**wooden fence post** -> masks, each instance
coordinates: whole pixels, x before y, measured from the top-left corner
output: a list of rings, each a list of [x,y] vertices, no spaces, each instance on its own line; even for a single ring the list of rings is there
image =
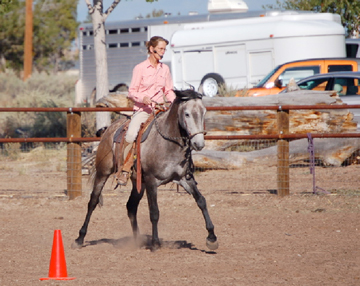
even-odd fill
[[[67,192],[70,200],[82,195],[82,171],[81,148],[81,143],[69,142],[67,145]],[[81,137],[81,112],[76,113],[71,111],[71,108],[67,114],[67,138],[77,138]]]
[[[277,165],[277,192],[279,196],[284,196],[289,195],[289,139],[279,139],[277,143],[277,156],[278,160]],[[280,135],[289,134],[289,110],[282,110],[280,105],[279,111],[278,109],[277,114],[277,119],[278,131]]]

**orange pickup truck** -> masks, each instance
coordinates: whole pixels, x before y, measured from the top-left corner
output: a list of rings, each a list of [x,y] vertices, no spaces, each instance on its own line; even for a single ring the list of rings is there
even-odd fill
[[[312,59],[289,62],[278,66],[274,69],[262,80],[253,88],[248,89],[246,96],[264,96],[278,93],[285,89],[290,79],[294,78],[296,82],[304,78],[315,74],[342,71],[358,71],[358,63],[359,59],[341,58],[327,58],[322,59]]]

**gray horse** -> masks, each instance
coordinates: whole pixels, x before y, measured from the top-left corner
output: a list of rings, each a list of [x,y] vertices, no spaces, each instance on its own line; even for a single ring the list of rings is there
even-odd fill
[[[136,172],[135,164],[131,178],[133,187],[127,203],[127,210],[135,239],[137,238],[139,231],[136,217],[139,203],[146,189],[152,227],[152,243],[151,250],[161,247],[158,235],[158,228],[159,212],[157,200],[157,188],[161,185],[171,182],[181,185],[187,192],[193,196],[204,217],[208,234],[206,242],[209,249],[214,250],[218,248],[218,244],[213,225],[208,212],[205,199],[199,191],[193,175],[193,164],[191,154],[192,150],[200,151],[204,146],[204,120],[206,109],[203,104],[201,94],[189,89],[182,91],[175,91],[176,97],[169,110],[156,117],[154,125],[151,129],[147,139],[141,145],[141,168],[142,176],[141,189],[137,191]],[[103,135],[98,148],[95,165],[94,183],[84,224],[79,232],[79,237],[74,241],[73,248],[82,247],[92,212],[100,202],[100,196],[106,181],[115,170],[114,159],[114,145],[113,140],[114,134],[123,121],[117,121],[112,124]]]

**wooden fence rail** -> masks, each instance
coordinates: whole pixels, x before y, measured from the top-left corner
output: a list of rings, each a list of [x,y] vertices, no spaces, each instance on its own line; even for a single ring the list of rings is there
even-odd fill
[[[81,137],[81,112],[97,112],[112,111],[116,112],[131,111],[131,108],[0,108],[0,112],[67,112],[67,137],[63,138],[0,138],[0,143],[31,142],[67,142],[67,189],[70,200],[82,195],[82,188],[81,181],[82,173],[81,150],[81,142],[92,142],[99,141],[100,137]],[[326,105],[294,105],[272,106],[227,106],[207,107],[207,111],[224,111],[247,110],[277,110],[277,134],[261,135],[210,135],[205,136],[205,140],[228,140],[251,139],[277,139],[278,153],[277,171],[278,185],[278,196],[284,196],[289,195],[289,139],[307,138],[307,134],[289,134],[289,110],[314,109],[353,109],[360,108],[360,105]],[[323,133],[321,134],[310,134],[314,138],[345,138],[347,137],[360,138],[360,133]]]

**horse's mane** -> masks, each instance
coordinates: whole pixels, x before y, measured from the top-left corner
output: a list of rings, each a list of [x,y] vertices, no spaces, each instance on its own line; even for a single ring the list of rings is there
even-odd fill
[[[179,90],[174,90],[174,92],[176,96],[176,100],[181,101],[187,101],[193,99],[202,99],[202,94],[201,94],[197,92],[192,88],[193,89]]]

